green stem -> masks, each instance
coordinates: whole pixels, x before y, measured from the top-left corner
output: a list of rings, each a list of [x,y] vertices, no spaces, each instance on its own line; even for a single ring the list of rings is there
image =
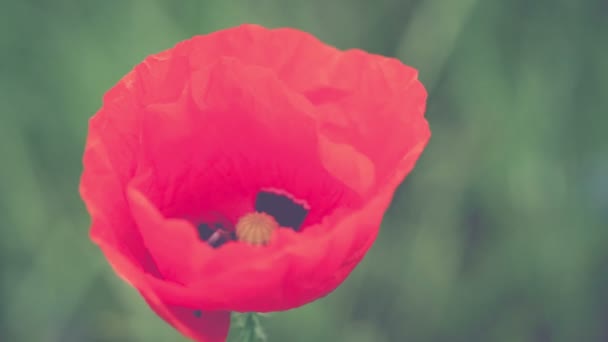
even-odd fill
[[[242,342],[267,342],[267,337],[262,325],[259,313],[238,313],[234,312],[232,317],[233,321],[233,327],[238,330],[235,341]]]

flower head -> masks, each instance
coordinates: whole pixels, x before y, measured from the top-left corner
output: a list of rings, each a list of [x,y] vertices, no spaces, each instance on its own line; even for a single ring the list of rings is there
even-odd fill
[[[172,48],[149,57],[119,81],[104,97],[103,106],[90,121],[80,190],[92,218],[91,236],[104,253],[114,270],[142,294],[152,308],[184,334],[200,341],[222,341],[227,334],[230,311],[268,312],[293,308],[318,299],[335,289],[361,260],[373,242],[396,187],[411,170],[431,135],[424,115],[426,93],[414,69],[392,59],[357,50],[339,51],[296,29],[268,29],[254,25],[244,25],[181,42]]]

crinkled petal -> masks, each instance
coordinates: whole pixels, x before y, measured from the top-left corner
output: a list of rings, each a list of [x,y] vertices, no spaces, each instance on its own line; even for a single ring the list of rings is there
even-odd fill
[[[150,307],[161,317],[183,334],[199,342],[224,342],[228,334],[230,323],[230,312],[226,311],[209,311],[187,306],[168,304],[159,294],[160,292],[155,289],[164,286],[176,289],[173,291],[179,291],[177,285],[165,282],[149,274],[142,272],[141,268],[135,265],[121,253],[113,248],[101,242],[100,246],[112,266],[123,279],[137,289],[138,289]]]
[[[156,268],[142,242],[128,209],[124,192],[124,188],[136,169],[135,156],[138,146],[138,136],[141,124],[137,114],[141,112],[134,96],[133,85],[134,73],[130,73],[104,96],[104,105],[89,122],[89,131],[83,160],[84,170],[80,185],[80,192],[92,217],[91,238],[98,243],[102,242],[111,245],[140,267],[150,272],[155,272]]]
[[[425,108],[426,91],[417,78],[418,74],[414,68],[405,65],[396,59],[375,55],[359,50],[340,51],[323,43],[308,33],[289,28],[268,29],[255,25],[244,25],[207,35],[195,37],[189,41],[190,47],[188,52],[192,68],[197,69],[216,62],[221,58],[232,57],[246,64],[258,66],[272,70],[285,85],[303,95],[317,108],[312,112],[321,127],[321,131],[325,137],[324,143],[337,145],[345,152],[344,144],[349,146],[347,154],[359,158],[361,154],[370,159],[374,169],[366,161],[355,164],[363,180],[358,180],[351,170],[337,168],[334,164],[337,158],[326,157],[327,169],[365,195],[372,190],[372,179],[381,184],[391,174],[398,162],[417,142],[410,139],[412,127],[422,120]]]
[[[145,246],[149,251],[164,279],[169,279],[180,284],[186,284],[195,280],[201,275],[195,272],[198,267],[212,251],[211,247],[201,242],[198,238],[195,228],[189,221],[181,219],[165,219],[159,211],[136,189],[129,187],[128,196],[131,211],[144,242]]]
[[[314,109],[307,99],[286,87],[271,70],[244,64],[237,60],[225,58],[210,66],[194,71],[181,97],[173,103],[147,107],[142,132],[142,154],[137,175],[137,187],[167,216],[194,219],[205,211],[220,211],[234,223],[245,213],[252,210],[256,193],[265,188],[282,189],[308,203],[310,210],[305,225],[317,223],[338,204],[355,207],[361,200],[357,194],[327,170],[319,153],[320,148],[330,152],[323,154],[326,158],[345,149],[329,149],[326,142],[320,145],[318,127],[313,113]],[[366,158],[353,152],[350,156],[368,168],[373,167]]]

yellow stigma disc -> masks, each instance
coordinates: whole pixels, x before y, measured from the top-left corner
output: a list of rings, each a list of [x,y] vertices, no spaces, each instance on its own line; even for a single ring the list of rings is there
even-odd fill
[[[250,213],[240,218],[236,225],[235,229],[237,238],[239,241],[243,241],[252,245],[264,245],[268,243],[274,230],[278,228],[279,226],[275,219],[271,216],[267,214],[258,212]]]

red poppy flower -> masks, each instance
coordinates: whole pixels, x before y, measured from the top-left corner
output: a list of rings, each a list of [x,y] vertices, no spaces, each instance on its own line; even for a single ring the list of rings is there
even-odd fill
[[[294,308],[323,297],[339,285],[363,257],[375,239],[381,220],[396,188],[412,168],[431,135],[424,115],[426,92],[417,78],[417,71],[395,60],[357,50],[341,51],[326,45],[307,33],[292,29],[268,29],[253,25],[246,25],[183,41],[169,50],[150,56],[116,84],[104,97],[103,106],[90,121],[80,191],[92,217],[91,238],[98,244],[117,273],[138,290],[156,312],[188,337],[201,341],[224,341],[229,327],[229,311],[264,312]]]

